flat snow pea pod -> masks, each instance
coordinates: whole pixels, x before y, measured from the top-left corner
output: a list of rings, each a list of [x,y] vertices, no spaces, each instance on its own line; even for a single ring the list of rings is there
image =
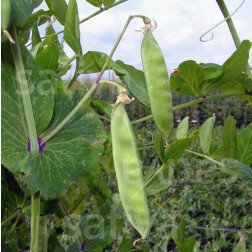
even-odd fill
[[[111,117],[111,130],[113,153],[113,158],[120,196],[124,210],[130,222],[137,231],[141,234],[142,238],[145,238],[148,234],[150,226],[150,215],[145,188],[145,184],[143,178],[142,171],[137,149],[135,136],[123,103],[119,100],[114,106]]]
[[[160,48],[152,33],[151,29],[147,29],[147,31],[145,32],[141,47],[141,53],[142,61],[150,103],[150,105],[154,121],[159,130],[166,136],[167,138],[173,127],[173,114],[172,99],[170,87],[169,77],[164,58]]]

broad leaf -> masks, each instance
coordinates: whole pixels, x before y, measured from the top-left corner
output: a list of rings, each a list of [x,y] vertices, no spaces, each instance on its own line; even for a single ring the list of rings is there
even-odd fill
[[[91,101],[91,105],[94,109],[95,108],[100,112],[107,116],[109,119],[111,116],[112,110],[112,106],[110,106],[114,103],[108,101],[100,100],[93,100]]]
[[[103,125],[97,115],[92,111],[88,105],[83,105],[77,113],[67,124],[62,130],[46,143],[42,154],[36,153],[31,153],[23,163],[22,171],[25,173],[25,180],[29,189],[33,192],[40,190],[46,199],[55,197],[57,193],[68,187],[70,183],[74,181],[79,177],[89,174],[94,169],[95,169],[103,152],[103,143],[105,140],[106,136]],[[70,91],[66,93],[58,93],[56,96],[56,101],[53,120],[46,132],[49,132],[64,119],[75,106],[84,94],[80,91]]]
[[[59,49],[59,47],[55,44],[51,44],[44,49],[36,56],[35,60],[38,65],[43,72],[47,77],[48,79],[53,80],[55,73],[58,67]]]
[[[12,16],[11,14],[13,24],[18,26],[21,27],[24,25],[25,21],[30,15],[32,12],[34,7],[33,6],[30,0],[12,0],[11,2],[11,6]]]
[[[146,182],[146,191],[148,195],[153,195],[160,192],[161,191],[166,189],[172,185],[173,172],[173,168],[172,167],[165,164],[163,164],[163,166],[157,170],[152,173],[148,178]]]
[[[204,93],[207,94],[212,92],[217,89],[219,89],[226,92],[238,90],[243,90],[242,85],[238,81],[247,64],[249,56],[249,51],[251,47],[251,42],[247,40],[244,40],[237,49],[227,60],[215,74],[214,78],[213,78],[205,83],[204,84],[202,88]]]
[[[33,47],[37,44],[41,42],[41,38],[39,32],[38,27],[36,22],[34,22],[32,29],[32,39],[31,37],[32,41],[32,47]]]
[[[221,171],[228,174],[232,176],[238,176],[247,187],[252,188],[252,170],[250,166],[242,163],[229,163],[231,164],[227,164],[225,167],[221,168]]]
[[[108,55],[105,54],[100,52],[94,51],[88,51],[87,53],[83,55],[82,60],[80,66],[80,70],[79,72],[83,74],[88,74],[93,73],[100,72],[105,63],[108,58]],[[108,69],[112,69],[118,73],[120,75],[126,74],[125,73],[125,71],[117,64],[112,60],[110,59],[108,64],[106,68],[106,70]]]
[[[111,7],[116,0],[103,0],[103,4],[105,8],[107,8]]]
[[[178,70],[178,74],[171,74],[171,88],[176,90],[181,93],[192,96],[197,97],[201,94],[201,84],[204,80],[205,76],[204,70],[194,61],[190,60],[184,62],[179,65]]]
[[[171,234],[172,238],[179,248],[181,248],[184,240],[185,228],[185,220],[183,219],[182,218],[178,226],[179,227],[174,228],[171,230]]]
[[[187,148],[189,147],[190,143],[190,139],[188,138],[182,138],[184,139],[179,139],[171,143],[166,152],[166,163],[176,164],[178,161],[182,156]]]
[[[102,5],[103,0],[85,0],[94,6],[97,7],[101,7]]]
[[[199,130],[200,145],[202,150],[204,154],[208,153],[210,146],[210,145],[212,141],[212,132],[215,120],[215,115],[213,115],[213,117],[208,118],[201,126]]]
[[[159,133],[155,136],[154,141],[154,147],[159,156],[163,163],[164,161],[165,163],[165,151],[164,144],[165,146],[164,140],[162,134]]]
[[[76,0],[69,0],[69,2],[67,10],[65,23],[64,30],[64,39],[73,51],[81,57],[82,55],[82,50],[80,40],[79,20],[78,11]]]
[[[64,25],[66,18],[67,9],[67,5],[65,0],[46,0],[46,2],[49,8],[52,12],[56,19],[63,25]]]
[[[27,154],[28,135],[20,91],[15,77],[16,73],[14,69],[6,64],[2,68],[2,106],[2,162],[8,169],[14,173],[19,172],[19,166],[21,161]],[[24,66],[29,87],[35,121],[38,135],[40,135],[49,123],[52,117],[54,102],[54,90],[51,83],[43,74],[26,48],[22,47],[22,53]]]
[[[130,235],[131,234],[124,234],[124,235],[120,244],[118,248],[118,252],[126,252],[130,251],[132,246],[133,246],[133,241]]]
[[[242,132],[238,135],[237,139],[237,143],[236,154],[235,156],[237,160],[245,164],[249,164],[248,165],[252,163],[252,123],[250,123],[246,128],[242,130]]]
[[[236,121],[232,116],[228,116],[224,124],[223,131],[222,135],[223,145],[224,156],[227,158],[234,158],[235,154],[236,142]]]
[[[239,241],[236,245],[232,251],[233,252],[246,252],[246,242],[244,241]]]
[[[117,60],[116,63],[126,71],[126,74],[122,75],[117,74],[121,80],[123,82],[126,84],[130,91],[136,98],[138,101],[147,107],[150,107],[150,105],[148,93],[146,85],[145,78],[143,71],[138,70],[132,66],[124,64],[122,61]]]
[[[176,138],[179,139],[186,138],[187,136],[189,125],[189,118],[187,115],[179,124],[176,130]]]
[[[184,241],[179,252],[192,252],[196,243],[195,238],[196,237],[192,236],[188,238],[184,240]]]

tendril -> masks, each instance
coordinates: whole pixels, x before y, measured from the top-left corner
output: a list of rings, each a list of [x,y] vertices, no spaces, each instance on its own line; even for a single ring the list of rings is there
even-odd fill
[[[239,10],[246,0],[243,0],[239,6],[237,7],[233,13],[224,19],[213,27],[200,36],[200,41],[203,42],[208,42],[214,38],[214,34],[212,33],[211,32],[211,37],[210,39],[206,39],[206,40],[202,38],[205,36],[213,30],[224,22],[229,19]]]

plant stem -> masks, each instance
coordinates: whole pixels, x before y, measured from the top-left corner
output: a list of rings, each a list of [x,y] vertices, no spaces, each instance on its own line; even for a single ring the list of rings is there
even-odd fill
[[[79,69],[80,61],[80,57],[76,57],[76,65],[75,72],[72,78],[69,82],[67,82],[65,86],[67,89],[71,87],[74,83],[77,77]]]
[[[123,91],[127,91],[127,89],[121,85],[115,82],[110,81],[106,80],[103,80],[98,83],[100,84],[107,84],[112,85],[118,88],[119,89],[123,89]]]
[[[31,252],[37,252],[38,250],[39,229],[40,211],[40,192],[38,192],[32,195],[32,202],[31,223]]]
[[[67,65],[71,63],[72,61],[78,57],[78,56],[76,53],[74,56],[67,61],[67,63],[56,70],[57,73]]]
[[[19,85],[19,90],[21,94],[24,111],[30,142],[32,152],[37,152],[39,149],[38,139],[37,134],[35,121],[33,111],[31,100],[29,92],[29,88],[26,77],[20,49],[16,32],[14,26],[10,26],[10,33],[12,37],[15,41],[15,45],[11,43],[11,48],[13,56],[15,66],[16,70],[16,75],[17,81]],[[31,252],[36,252],[38,247],[38,233],[39,227],[40,205],[40,199],[39,192],[32,195],[32,202],[31,225]]]
[[[226,166],[225,165],[211,158],[210,157],[203,154],[199,153],[189,150],[186,149],[186,152],[190,153],[194,155],[196,155],[203,158],[207,159],[212,162],[218,165],[224,167],[222,166]]]
[[[108,118],[100,115],[98,115],[99,118],[108,122],[110,122],[112,121]]]
[[[244,95],[247,93],[244,91],[235,91],[237,92],[223,93],[221,94],[208,96],[204,98],[198,98],[186,103],[178,105],[178,106],[173,107],[173,111],[174,111],[188,107],[196,104],[210,100],[216,99],[219,98],[228,97],[233,96]],[[137,120],[130,122],[133,124],[141,123],[142,122],[152,119],[153,117],[154,116],[151,115],[147,116]]]
[[[117,40],[101,70],[97,78],[93,83],[91,87],[81,100],[76,106],[63,120],[63,121],[44,138],[43,137],[43,142],[40,144],[42,144],[49,140],[50,139],[62,129],[66,124],[76,113],[87,100],[88,100],[99,84],[101,78],[106,69],[108,64],[119,44],[130,22],[134,17],[135,16],[129,16],[125,25]]]
[[[168,166],[165,164],[163,164],[157,171],[156,170],[154,174],[151,174],[153,175],[149,178],[148,179],[145,184],[145,187],[147,187],[154,178]]]
[[[18,41],[18,38],[14,26],[10,26],[10,33],[12,37],[16,43],[14,44],[10,43],[13,57],[16,70],[16,78],[18,83],[23,105],[28,131],[31,147],[31,151],[38,151],[39,149],[36,127],[32,106],[31,100],[29,92],[29,88],[26,77],[20,49]]]
[[[225,0],[216,0],[219,7],[222,13],[225,18],[231,34],[235,44],[236,48],[238,48],[241,43],[241,42],[236,29],[233,22],[226,5],[224,1]],[[251,74],[251,71],[248,63],[245,70],[246,75],[247,74]],[[244,0],[242,4],[246,1]]]

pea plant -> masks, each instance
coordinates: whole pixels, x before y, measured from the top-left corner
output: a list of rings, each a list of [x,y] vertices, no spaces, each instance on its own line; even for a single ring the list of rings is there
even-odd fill
[[[98,7],[98,11],[79,21],[77,0],[46,0],[48,10],[33,10],[41,5],[42,0],[3,0],[1,5],[2,51],[2,202],[2,247],[3,251],[144,251],[169,251],[167,245],[169,239],[173,240],[175,246],[172,251],[203,251],[200,244],[202,238],[192,235],[188,237],[185,232],[186,220],[181,217],[179,224],[173,219],[174,228],[165,235],[167,243],[160,244],[157,216],[163,211],[168,212],[167,201],[172,201],[172,196],[168,196],[158,208],[149,203],[155,201],[173,184],[176,166],[185,154],[195,156],[216,165],[216,172],[233,178],[233,183],[241,183],[249,192],[252,187],[252,124],[247,125],[238,134],[235,117],[228,116],[225,121],[220,141],[216,144],[213,133],[216,116],[214,114],[197,129],[189,130],[189,117],[185,116],[175,130],[173,112],[215,99],[234,97],[252,102],[252,77],[248,62],[251,42],[247,40],[240,41],[228,11],[223,0],[216,0],[229,27],[237,49],[222,65],[211,63],[199,64],[192,60],[182,62],[169,76],[162,52],[152,32],[158,27],[150,18],[140,15],[130,15],[112,49],[108,55],[102,52],[89,51],[83,55],[83,50],[80,40],[80,25],[106,10],[121,4],[127,0],[87,0],[88,3]],[[111,60],[130,22],[137,18],[141,18],[144,24],[141,52],[143,72],[119,60]],[[147,123],[151,123],[153,130],[153,139],[144,147],[153,149],[158,157],[158,165],[153,168],[143,166],[145,160],[140,160],[138,141],[133,129],[144,127]],[[118,93],[117,101],[96,100],[93,95],[98,87],[104,84],[115,86]],[[130,120],[126,108],[132,102],[141,104],[150,115]],[[244,235],[240,235],[240,240],[234,240],[232,247],[233,251],[243,251],[252,246]],[[192,97],[191,101],[173,106],[171,90]],[[90,86],[79,84],[78,76],[98,72],[98,76]],[[119,83],[101,79],[105,71],[111,69],[120,79]],[[58,36],[62,32],[64,41],[76,54],[70,59],[63,50],[63,45]],[[76,61],[74,75],[67,81],[63,77],[69,70],[73,61]],[[61,31],[54,31],[52,17],[65,28]],[[46,23],[45,37],[40,34],[39,27]],[[162,224],[170,224],[170,220],[164,220]],[[190,148],[197,143],[197,150]]]

